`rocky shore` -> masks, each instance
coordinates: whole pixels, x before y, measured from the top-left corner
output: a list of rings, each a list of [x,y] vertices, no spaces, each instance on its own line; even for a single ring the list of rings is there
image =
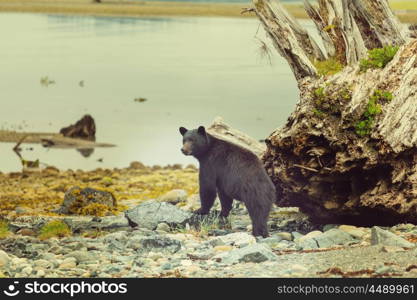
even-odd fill
[[[160,167],[146,167],[137,162],[125,169],[85,171],[61,171],[51,168],[35,173],[13,173],[0,175],[0,199],[2,220],[0,226],[0,277],[276,277],[417,277],[417,226],[412,224],[401,224],[391,227],[357,227],[344,224],[313,224],[296,208],[274,208],[269,219],[270,238],[254,238],[250,233],[251,222],[244,206],[236,203],[228,220],[221,220],[215,213],[219,211],[218,200],[211,216],[202,218],[191,213],[199,205],[196,167],[190,166],[184,169],[180,166]],[[62,205],[66,192],[74,186],[87,187],[110,191],[117,201],[117,209],[102,216],[96,215],[61,214],[56,212]],[[54,227],[50,224],[62,224]]]

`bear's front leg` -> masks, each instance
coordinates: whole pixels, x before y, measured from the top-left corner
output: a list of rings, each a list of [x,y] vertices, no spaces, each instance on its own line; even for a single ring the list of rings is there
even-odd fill
[[[200,170],[199,177],[200,191],[199,189],[200,194],[201,208],[195,211],[194,213],[202,215],[204,215],[208,214],[214,203],[216,196],[216,190],[215,179],[214,175],[209,172],[204,172],[201,167]]]
[[[223,217],[227,218],[232,208],[233,200],[234,199],[230,197],[221,189],[218,190],[219,194],[219,197],[221,205],[221,209],[220,216]]]

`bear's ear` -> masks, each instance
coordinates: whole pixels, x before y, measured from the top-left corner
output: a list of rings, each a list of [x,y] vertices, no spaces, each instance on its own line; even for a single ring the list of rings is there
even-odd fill
[[[206,133],[204,126],[200,126],[198,129],[198,133],[201,135],[205,135]]]
[[[180,132],[183,137],[184,135],[188,130],[184,127],[180,127],[179,129],[179,133]]]

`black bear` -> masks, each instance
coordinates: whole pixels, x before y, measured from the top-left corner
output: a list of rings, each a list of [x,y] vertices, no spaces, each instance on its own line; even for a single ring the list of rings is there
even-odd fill
[[[200,126],[198,129],[188,130],[182,126],[178,129],[183,137],[183,146],[181,150],[185,155],[191,155],[198,159],[200,165],[199,172],[199,176],[201,207],[196,213],[201,214],[208,214],[218,193],[221,204],[221,217],[227,217],[232,207],[233,199],[241,201],[244,203],[249,213],[252,223],[252,232],[254,236],[268,236],[267,221],[271,207],[276,197],[275,187],[266,172],[259,158],[253,153],[243,148],[226,141],[217,138],[207,133],[204,127]]]

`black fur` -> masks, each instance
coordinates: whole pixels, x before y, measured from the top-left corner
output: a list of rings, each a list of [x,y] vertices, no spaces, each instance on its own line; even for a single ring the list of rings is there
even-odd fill
[[[242,201],[246,206],[252,221],[252,232],[254,236],[268,236],[267,221],[272,204],[275,200],[276,195],[275,188],[258,157],[251,152],[238,146],[216,138],[206,132],[202,125],[198,129],[188,130],[183,127],[180,128],[180,132],[183,136],[183,145],[182,152],[186,155],[192,155],[197,158],[200,164],[199,175],[201,207],[196,213],[201,214],[208,214],[218,193],[222,208],[221,213],[221,217],[227,217],[232,207],[233,199]]]

